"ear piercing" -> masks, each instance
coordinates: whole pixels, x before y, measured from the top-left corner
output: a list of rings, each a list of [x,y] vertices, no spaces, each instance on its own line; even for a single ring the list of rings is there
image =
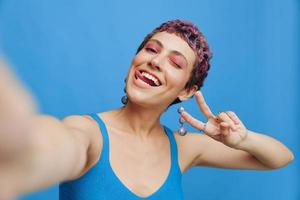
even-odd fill
[[[124,95],[121,99],[122,104],[126,105],[128,103],[128,99],[127,95]]]
[[[124,83],[125,81],[125,86],[123,92],[124,90],[125,95],[121,98],[121,101],[123,105],[127,105],[128,101],[128,97],[126,93],[126,84],[127,78],[125,78]]]
[[[180,127],[178,131],[179,135],[183,136],[187,134],[187,132],[184,127],[184,125],[183,127],[185,121],[181,116],[182,112],[184,111],[184,107],[180,106],[177,110],[180,115],[179,121],[180,125]]]

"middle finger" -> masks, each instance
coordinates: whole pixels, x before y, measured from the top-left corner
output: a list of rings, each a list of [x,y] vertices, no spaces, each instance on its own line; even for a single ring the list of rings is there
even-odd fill
[[[224,122],[227,122],[230,126],[231,128],[235,130],[236,129],[235,125],[233,121],[225,112],[222,112],[218,114],[217,117],[219,119]]]

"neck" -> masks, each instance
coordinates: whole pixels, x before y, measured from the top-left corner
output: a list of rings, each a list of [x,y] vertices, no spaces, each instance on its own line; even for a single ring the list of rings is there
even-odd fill
[[[160,121],[160,117],[164,109],[160,108],[146,108],[130,102],[128,102],[128,104],[122,108],[118,109],[117,114],[113,117],[115,117],[115,121],[119,123],[122,127],[122,129],[124,129],[130,133],[135,134],[143,138],[144,138],[148,137],[154,133],[158,133],[161,128]]]

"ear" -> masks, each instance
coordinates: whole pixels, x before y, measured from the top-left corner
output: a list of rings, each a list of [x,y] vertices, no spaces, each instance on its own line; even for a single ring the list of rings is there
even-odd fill
[[[184,101],[188,99],[193,96],[198,89],[198,87],[199,86],[195,85],[193,87],[186,89],[185,89],[181,92],[180,93],[178,96],[178,97],[180,101]]]

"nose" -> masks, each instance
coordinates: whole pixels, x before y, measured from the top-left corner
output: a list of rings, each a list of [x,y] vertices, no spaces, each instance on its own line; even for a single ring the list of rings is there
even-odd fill
[[[154,69],[160,71],[161,71],[160,62],[160,60],[159,56],[156,56],[152,58],[149,62],[149,66]]]

